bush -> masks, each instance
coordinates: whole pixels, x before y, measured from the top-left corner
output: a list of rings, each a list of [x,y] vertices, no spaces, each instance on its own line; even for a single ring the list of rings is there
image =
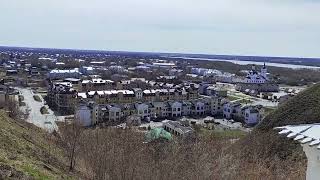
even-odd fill
[[[42,106],[40,110],[41,114],[49,114],[48,109],[44,106]]]
[[[22,101],[19,101],[19,106],[26,106],[26,103]]]
[[[41,98],[37,95],[34,95],[33,97],[35,101],[42,102]]]
[[[19,95],[18,97],[19,101],[20,102],[24,101],[24,96],[23,95]]]

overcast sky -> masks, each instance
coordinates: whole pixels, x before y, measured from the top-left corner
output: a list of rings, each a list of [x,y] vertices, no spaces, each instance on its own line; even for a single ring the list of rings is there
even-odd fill
[[[257,55],[279,56],[320,57],[320,0],[180,0],[0,0],[0,45],[41,47],[113,50],[136,51],[167,52],[203,53],[216,54]]]

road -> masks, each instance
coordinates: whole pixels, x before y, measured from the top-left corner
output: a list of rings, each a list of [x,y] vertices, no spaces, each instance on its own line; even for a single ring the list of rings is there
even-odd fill
[[[51,109],[46,105],[44,105],[44,101],[41,95],[37,95],[41,98],[42,102],[35,101],[33,97],[35,95],[32,91],[31,89],[23,88],[17,88],[17,89],[20,93],[20,94],[24,96],[24,102],[26,103],[26,107],[21,107],[24,108],[28,108],[30,109],[30,113],[27,122],[31,123],[50,132],[54,130],[58,131],[58,127],[56,123],[55,122],[57,118],[56,117]],[[46,106],[48,110],[49,114],[41,114],[40,109],[42,106]]]

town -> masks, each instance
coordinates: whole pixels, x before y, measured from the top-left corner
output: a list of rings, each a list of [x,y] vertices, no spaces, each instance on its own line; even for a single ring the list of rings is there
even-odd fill
[[[1,64],[1,101],[5,102],[11,99],[19,101],[20,108],[27,114],[30,122],[49,131],[58,131],[58,122],[76,122],[80,125],[88,128],[112,126],[124,128],[133,126],[146,130],[154,128],[166,128],[169,122],[177,124],[170,129],[173,134],[186,135],[192,133],[192,124],[196,124],[203,128],[210,127],[238,130],[249,132],[253,127],[261,122],[268,113],[276,109],[279,104],[283,103],[303,90],[306,86],[291,86],[278,83],[274,75],[268,72],[268,62],[261,66],[253,64],[236,75],[219,69],[198,67],[196,61],[181,59],[157,57],[153,55],[140,55],[98,54],[85,54],[75,55],[71,53],[60,54],[53,52],[40,52],[33,50],[18,51],[3,51],[0,56]],[[183,131],[184,127],[191,130]]]
[[[319,18],[320,0],[279,1],[201,0],[53,0],[5,0],[1,2],[0,55],[0,180],[151,180],[305,180],[320,180],[320,53],[318,49],[320,23]]]

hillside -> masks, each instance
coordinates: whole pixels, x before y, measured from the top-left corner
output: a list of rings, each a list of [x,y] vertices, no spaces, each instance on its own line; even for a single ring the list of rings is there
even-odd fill
[[[4,111],[0,111],[0,179],[73,179],[71,175],[68,175],[64,169],[66,167],[66,157],[64,151],[55,144],[55,136],[48,137],[48,135],[40,129],[28,123],[13,120],[8,117]]]
[[[279,107],[278,109],[266,117],[262,123],[252,132],[247,136],[241,140],[231,148],[233,152],[237,156],[236,159],[241,162],[242,165],[246,165],[250,164],[259,165],[258,167],[267,167],[265,170],[270,171],[273,176],[266,179],[305,179],[306,161],[307,161],[304,153],[301,147],[298,143],[291,140],[283,136],[278,135],[276,131],[272,128],[292,124],[315,123],[320,122],[320,84],[317,84],[309,88]],[[246,167],[238,167],[242,169]],[[264,171],[259,173],[265,173]]]

